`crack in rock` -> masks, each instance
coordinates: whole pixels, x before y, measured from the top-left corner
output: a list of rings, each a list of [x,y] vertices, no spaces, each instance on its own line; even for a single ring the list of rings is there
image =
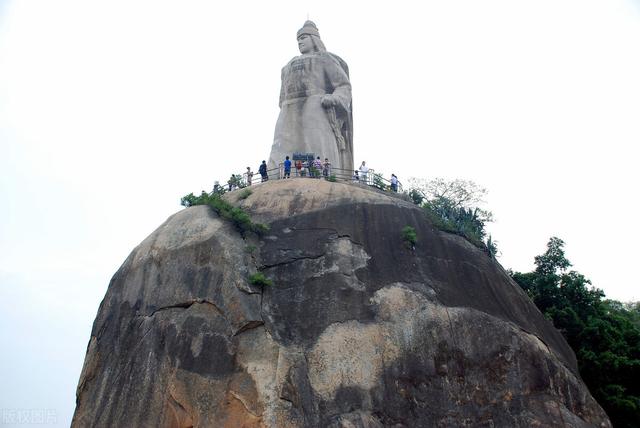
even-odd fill
[[[205,299],[193,299],[188,301],[166,306],[161,307],[154,310],[150,314],[146,315],[138,315],[145,317],[152,317],[157,313],[163,311],[173,309],[187,309],[196,304],[202,304],[209,305],[220,315],[226,319],[226,317],[221,309],[217,305],[212,302]]]
[[[272,264],[265,264],[261,266],[260,270],[269,269],[275,267],[287,265],[302,260],[316,260],[321,258],[325,256],[325,252],[321,254],[316,256],[310,256],[298,257],[290,258],[285,261],[280,262]],[[285,250],[285,251],[290,249],[279,249],[279,251]]]
[[[211,306],[215,311],[219,315],[226,320],[230,327],[231,327],[232,333],[229,337],[237,336],[242,333],[260,326],[264,325],[264,322],[262,318],[262,306],[260,313],[260,320],[252,320],[245,323],[236,330],[233,329],[233,324],[219,307],[210,301],[203,299],[195,299],[188,301],[162,307],[155,310],[149,315],[141,315],[141,317],[149,318],[162,311],[173,309],[187,309],[196,304],[202,304]],[[262,295],[261,293],[255,293]]]
[[[289,233],[292,231],[302,231],[300,232],[308,231],[327,230],[332,232],[336,236],[329,239],[336,239],[345,238],[349,239],[352,243],[359,245],[362,245],[362,243],[353,240],[350,234],[340,234],[337,229],[333,228],[298,228],[294,227],[289,229],[289,232],[285,232],[285,233]]]
[[[262,320],[254,320],[248,322],[242,326],[234,333],[233,332],[233,336],[236,336],[240,334],[249,330],[254,329],[263,325],[264,325],[264,321]],[[262,318],[262,313],[261,316]]]

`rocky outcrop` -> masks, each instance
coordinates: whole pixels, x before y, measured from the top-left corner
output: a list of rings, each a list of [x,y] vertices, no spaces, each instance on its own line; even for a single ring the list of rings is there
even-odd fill
[[[398,198],[358,186],[307,179],[262,183],[244,200],[237,191],[227,196],[230,202],[244,207],[256,221],[270,224],[271,232],[262,238],[242,236],[208,207],[196,205],[172,216],[134,250],[114,276],[95,321],[78,389],[73,426],[254,427],[335,427],[472,426],[527,427],[531,426],[608,427],[610,423],[579,377],[574,354],[564,340],[497,263],[463,238],[436,230],[417,207]],[[413,250],[402,241],[400,230],[408,225],[417,229],[418,243]],[[270,286],[250,286],[248,276],[259,270],[274,283]]]

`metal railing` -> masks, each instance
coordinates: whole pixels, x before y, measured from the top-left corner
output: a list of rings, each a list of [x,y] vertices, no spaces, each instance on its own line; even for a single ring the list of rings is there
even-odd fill
[[[382,174],[376,173],[374,169],[369,169],[366,175],[357,170],[349,170],[331,167],[327,170],[323,169],[317,169],[312,166],[308,166],[298,169],[292,165],[289,179],[324,179],[331,182],[341,182],[355,185],[368,186],[384,192],[397,193],[403,193],[402,183],[398,180],[396,186],[389,180],[383,177]],[[260,184],[267,181],[285,179],[283,163],[277,167],[267,170],[267,175],[265,180],[259,173],[253,173],[250,181],[247,173],[235,175],[236,179],[232,181],[231,178],[224,186],[217,182],[214,186],[214,193],[219,185],[226,192],[241,189]]]

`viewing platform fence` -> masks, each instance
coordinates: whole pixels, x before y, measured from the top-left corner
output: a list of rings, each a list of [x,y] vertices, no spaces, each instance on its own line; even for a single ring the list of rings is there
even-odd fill
[[[320,170],[310,167],[303,168],[299,170],[292,166],[289,179],[323,179],[332,182],[340,182],[353,185],[368,186],[384,192],[396,193],[403,194],[402,182],[398,181],[395,190],[390,180],[383,177],[381,173],[376,173],[374,169],[369,169],[366,174],[359,173],[357,175],[354,170],[349,170],[330,167],[326,175]],[[258,173],[252,173],[251,184],[249,181],[247,173],[241,175],[236,175],[237,179],[230,186],[228,181],[225,185],[219,184],[226,192],[261,184],[266,181],[285,179],[284,172],[284,168],[281,163],[278,167],[267,170],[267,180],[263,180],[262,176]],[[214,185],[214,192],[217,190]]]

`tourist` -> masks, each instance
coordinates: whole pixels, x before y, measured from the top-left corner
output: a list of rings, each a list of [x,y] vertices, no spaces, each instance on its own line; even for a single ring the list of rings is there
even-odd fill
[[[359,182],[359,174],[358,170],[354,170],[354,175],[352,177],[353,181]]]
[[[228,190],[230,193],[233,189],[235,185],[236,179],[235,174],[232,174],[232,175],[228,181]]]
[[[367,184],[368,180],[367,179],[367,175],[369,171],[369,168],[366,166],[365,161],[363,161],[359,169],[360,175],[360,181],[366,184]]]
[[[246,176],[246,180],[247,186],[251,186],[252,184],[252,178],[254,174],[251,170],[249,166],[247,168]]]
[[[301,176],[302,164],[301,160],[298,159],[295,163],[296,173],[297,176]]]
[[[391,181],[391,189],[393,192],[397,192],[398,190],[398,180],[396,175],[392,173],[390,183]]]
[[[286,158],[284,162],[284,178],[290,178],[291,164],[291,162],[288,155]]]
[[[214,184],[212,193],[217,195],[225,193],[223,188],[219,183],[219,181],[215,181]]]
[[[320,156],[318,156],[317,159],[315,159],[313,163],[314,175],[315,178],[320,178],[320,176],[323,166],[322,167],[322,162],[320,158]]]
[[[328,159],[329,158],[325,158],[324,162],[322,166],[323,166],[322,170],[324,178],[327,179],[329,178],[330,174],[330,167],[331,165]]]
[[[263,159],[262,163],[259,168],[259,172],[261,175],[261,182],[265,182],[268,181],[267,167],[265,159],[264,161]]]

